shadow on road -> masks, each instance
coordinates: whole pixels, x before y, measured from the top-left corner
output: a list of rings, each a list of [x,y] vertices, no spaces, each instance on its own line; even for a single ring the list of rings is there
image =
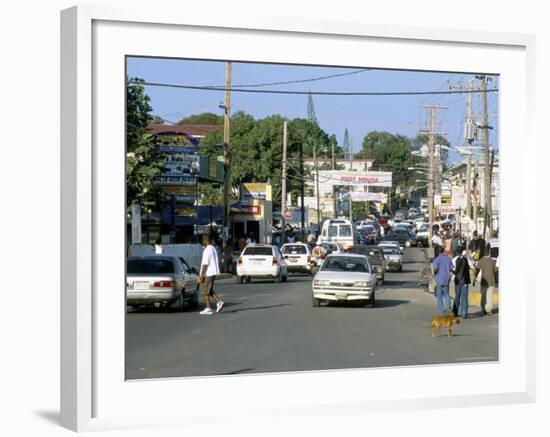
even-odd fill
[[[255,368],[246,368],[242,369],[236,370],[233,371],[221,374],[222,375],[233,375],[245,373],[250,372],[255,370]]]
[[[378,308],[383,308],[394,307],[400,305],[409,303],[410,301],[406,300],[388,299],[377,299],[374,307],[368,309],[370,310]],[[335,307],[356,308],[360,308],[365,307],[365,304],[360,302],[361,301],[355,302],[347,302],[343,301],[339,302],[335,301],[331,301],[326,304],[327,307]]]
[[[291,304],[276,304],[278,305],[273,305],[261,306],[238,309],[226,311],[221,311],[224,313],[235,313],[244,311],[257,310],[267,309],[286,306],[288,306]],[[240,305],[238,304],[226,304],[225,303],[224,308],[228,306],[230,307],[233,305]]]

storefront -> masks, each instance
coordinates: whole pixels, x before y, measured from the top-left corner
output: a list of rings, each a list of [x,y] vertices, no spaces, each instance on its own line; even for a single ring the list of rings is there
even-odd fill
[[[271,185],[267,184],[242,184],[240,199],[236,202],[230,205],[230,211],[229,220],[231,224],[231,237],[235,243],[240,237],[251,237],[258,243],[272,244],[272,233],[273,219]]]

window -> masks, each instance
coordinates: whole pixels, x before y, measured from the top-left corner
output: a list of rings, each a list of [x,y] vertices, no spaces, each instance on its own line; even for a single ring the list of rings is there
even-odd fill
[[[250,256],[257,256],[255,255],[264,256],[273,256],[273,252],[271,247],[248,247],[244,249],[243,255]]]
[[[339,228],[339,236],[342,237],[350,237],[352,234],[352,229],[350,225],[340,225]]]
[[[363,259],[356,257],[330,257],[326,259],[322,266],[321,271],[331,271],[354,272],[359,272],[368,273],[369,271],[368,267],[366,263]]]
[[[307,254],[307,247],[304,245],[294,245],[290,246],[286,246],[282,248],[282,253],[285,254]]]
[[[127,261],[127,274],[170,274],[175,272],[174,264],[172,260],[164,259],[131,259]]]
[[[338,226],[334,225],[329,225],[328,232],[328,237],[334,237],[338,236]]]

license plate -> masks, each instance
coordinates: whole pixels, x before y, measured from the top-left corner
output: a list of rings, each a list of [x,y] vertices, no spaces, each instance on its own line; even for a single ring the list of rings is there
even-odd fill
[[[150,288],[150,286],[148,282],[135,282],[134,285],[134,290],[146,290]]]
[[[343,300],[347,299],[347,294],[345,293],[336,293],[335,295],[337,299],[343,299]]]
[[[296,263],[299,261],[296,259],[290,259],[290,262],[292,263]]]
[[[262,264],[263,260],[251,260],[252,264],[257,265],[258,265]]]

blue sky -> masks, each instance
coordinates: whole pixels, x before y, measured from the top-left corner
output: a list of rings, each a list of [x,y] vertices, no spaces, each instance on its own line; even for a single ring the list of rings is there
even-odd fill
[[[360,150],[363,137],[370,131],[381,130],[413,137],[424,127],[427,120],[426,110],[418,105],[433,103],[449,106],[447,110],[438,110],[438,130],[447,133],[446,138],[454,146],[463,145],[463,122],[466,112],[466,95],[458,94],[443,95],[393,96],[313,96],[316,114],[320,127],[330,134],[335,134],[341,146],[343,142],[345,128],[349,131],[355,152]],[[448,82],[456,86],[461,81],[466,88],[473,75],[458,73],[379,70],[368,70],[356,74],[302,83],[265,86],[257,89],[354,92],[437,91],[448,90]],[[127,72],[130,77],[139,77],[148,82],[155,82],[190,85],[223,86],[225,79],[225,63],[221,61],[205,61],[149,58],[127,58]],[[224,92],[146,86],[146,92],[150,96],[154,114],[175,122],[186,116],[204,112],[213,112],[221,115],[222,111],[218,106],[224,99]],[[241,63],[233,62],[232,67],[232,86],[308,79],[354,71],[354,68],[297,66],[293,65]],[[307,95],[252,94],[233,92],[231,96],[231,112],[243,111],[259,118],[278,113],[290,119],[307,116]],[[490,133],[490,145],[498,149],[498,93],[488,93],[489,122],[494,128]],[[481,114],[481,99],[479,94],[475,94],[473,100],[474,114]],[[498,78],[494,77],[488,88],[498,87]],[[451,152],[451,161],[461,160],[460,155]]]

